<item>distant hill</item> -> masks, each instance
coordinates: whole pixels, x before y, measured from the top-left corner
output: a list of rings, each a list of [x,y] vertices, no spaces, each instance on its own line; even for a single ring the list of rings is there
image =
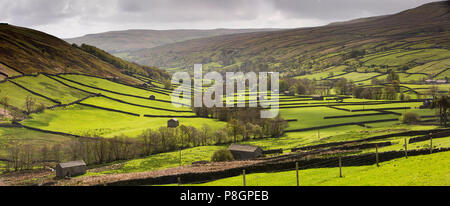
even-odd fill
[[[0,71],[3,73],[2,76],[16,76],[22,73],[26,74],[30,74],[38,72],[55,73],[81,73],[95,75],[105,77],[118,77],[125,82],[136,83],[135,79],[123,74],[125,72],[132,72],[146,74],[148,69],[143,68],[125,61],[121,61],[122,64],[133,65],[128,67],[122,67],[119,65],[115,65],[105,59],[101,59],[94,53],[88,53],[77,47],[73,46],[58,38],[39,31],[7,24],[0,24]],[[109,54],[103,52],[103,57],[107,57]]]
[[[298,75],[307,72],[319,72],[332,67],[341,66],[360,69],[384,71],[389,68],[400,69],[408,69],[434,61],[447,61],[444,65],[450,67],[448,61],[450,43],[450,21],[449,2],[434,2],[391,15],[367,18],[346,22],[336,23],[321,27],[305,28],[263,32],[226,35],[197,39],[136,51],[129,54],[137,63],[152,65],[173,71],[186,69],[196,63],[203,63],[205,67],[211,70],[222,68],[227,71],[264,70],[282,71],[287,75]],[[406,52],[390,59],[372,60],[376,57],[388,56],[388,52],[395,53]]]
[[[117,56],[125,58],[129,60],[133,60],[133,57],[127,55],[129,52],[136,51],[143,49],[147,49],[159,46],[183,41],[193,39],[215,36],[230,34],[277,30],[278,29],[215,29],[207,30],[185,29],[181,29],[179,30],[135,30],[113,31],[95,34],[90,34],[80,37],[64,39],[68,42],[79,44],[87,44],[95,46]]]

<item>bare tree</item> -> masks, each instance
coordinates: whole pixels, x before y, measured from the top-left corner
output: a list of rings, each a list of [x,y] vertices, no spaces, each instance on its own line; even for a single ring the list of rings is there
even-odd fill
[[[33,107],[34,108],[36,103],[34,98],[30,95],[29,94],[26,98],[25,103],[25,109],[27,114],[29,114],[33,111]]]
[[[5,96],[0,99],[0,103],[2,104],[4,111],[4,116],[8,115],[7,114],[7,110],[9,105],[9,97]]]

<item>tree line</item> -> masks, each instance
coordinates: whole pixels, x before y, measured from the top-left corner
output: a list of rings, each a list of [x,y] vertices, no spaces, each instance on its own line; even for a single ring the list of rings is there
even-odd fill
[[[59,144],[39,146],[31,144],[24,144],[16,140],[10,141],[3,146],[6,151],[5,167],[6,171],[16,171],[40,168],[48,166],[52,163],[83,159],[88,164],[100,164],[122,160],[127,160],[159,153],[174,151],[178,149],[190,148],[199,146],[216,145],[226,144],[270,137],[278,137],[282,135],[286,124],[280,117],[274,119],[265,121],[272,123],[267,123],[262,126],[257,124],[235,119],[230,120],[224,128],[214,129],[207,125],[197,128],[190,126],[182,125],[176,128],[161,127],[156,129],[150,129],[144,130],[141,134],[136,137],[132,138],[125,135],[116,136],[112,138],[92,137],[94,138],[74,138],[70,141]]]

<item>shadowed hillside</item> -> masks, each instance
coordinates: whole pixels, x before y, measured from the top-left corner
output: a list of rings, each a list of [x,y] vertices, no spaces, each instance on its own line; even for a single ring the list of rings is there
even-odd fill
[[[90,34],[80,37],[65,39],[67,42],[79,44],[84,44],[82,43],[93,45],[115,55],[130,60],[134,60],[133,56],[128,56],[129,52],[152,48],[158,46],[194,39],[230,34],[256,32],[260,31],[277,30],[275,29],[217,29],[209,30],[182,29],[178,30],[135,30],[113,31],[95,34]]]
[[[134,52],[130,54],[139,63],[157,66],[172,71],[185,69],[196,63],[203,63],[206,70],[217,70],[222,67],[227,71],[245,71],[272,70],[285,72],[285,75],[295,76],[310,73],[322,72],[332,67],[341,66],[352,69],[361,69],[367,72],[375,71],[384,72],[388,69],[411,69],[430,62],[448,59],[450,43],[450,18],[448,2],[436,2],[423,5],[419,7],[391,15],[363,19],[311,28],[305,28],[277,31],[237,34],[227,35],[191,40]],[[391,53],[401,53],[402,60],[390,62],[384,59],[375,62],[376,57],[387,56]],[[410,54],[414,52],[419,53],[417,58]],[[412,59],[405,59],[410,55]]]

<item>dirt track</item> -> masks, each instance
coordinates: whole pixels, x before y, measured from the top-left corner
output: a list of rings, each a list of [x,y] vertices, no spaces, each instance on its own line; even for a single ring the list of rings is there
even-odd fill
[[[198,165],[188,165],[180,167],[151,171],[147,172],[131,173],[111,174],[95,176],[91,176],[75,178],[68,180],[60,180],[54,185],[95,185],[122,180],[135,179],[173,175],[188,173],[196,173],[216,171],[238,167],[251,165],[263,162],[263,160],[254,160],[250,161],[242,161],[222,162],[210,163]]]

